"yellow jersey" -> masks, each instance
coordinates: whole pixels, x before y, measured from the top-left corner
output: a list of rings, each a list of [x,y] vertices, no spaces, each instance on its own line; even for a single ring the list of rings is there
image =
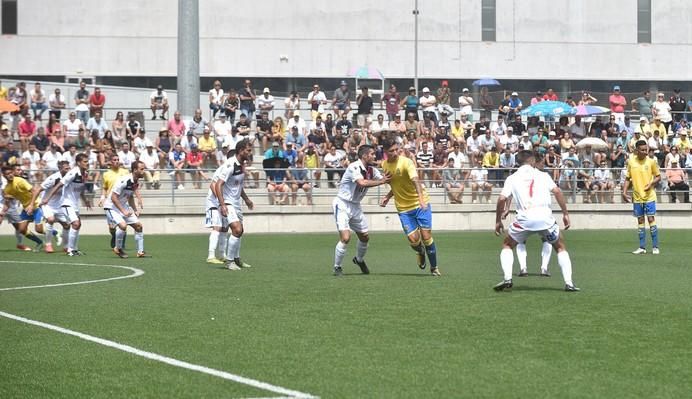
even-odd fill
[[[8,181],[6,186],[4,190],[4,195],[12,197],[19,201],[25,209],[30,204],[33,194],[33,186],[25,179],[21,177],[15,176],[12,181]],[[34,208],[38,208],[39,204],[38,198],[34,204]]]
[[[103,174],[103,190],[104,196],[108,194],[111,190],[119,178],[129,173],[126,168],[120,168],[116,171],[110,169]]]
[[[499,167],[499,153],[496,152],[493,156],[493,153],[489,151],[484,156],[482,162],[482,166],[485,167]]]
[[[319,167],[319,158],[316,152],[312,152],[314,153],[312,155],[307,153],[305,154],[304,163],[306,168],[311,169],[315,169]]]
[[[644,187],[650,183],[655,177],[660,175],[658,164],[654,159],[647,157],[643,160],[639,160],[636,156],[632,156],[627,160],[626,171],[626,178],[630,180],[633,193],[633,201],[637,203],[644,203],[654,201],[656,201],[656,195],[654,187],[645,192]]]
[[[406,212],[420,207],[417,191],[413,180],[419,178],[413,161],[406,157],[399,155],[394,162],[387,160],[382,163],[382,167],[385,172],[389,172],[393,177],[389,184],[394,195],[395,205],[398,212]],[[428,193],[422,185],[421,187],[423,196],[426,203],[430,201]]]

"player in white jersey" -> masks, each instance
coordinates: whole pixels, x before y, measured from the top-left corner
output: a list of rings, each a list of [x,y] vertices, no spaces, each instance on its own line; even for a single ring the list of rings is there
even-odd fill
[[[20,215],[21,211],[19,201],[13,198],[4,198],[4,189],[8,182],[3,176],[0,176],[0,223],[4,219],[15,228],[16,248],[22,251],[28,252],[32,252],[32,248],[23,244],[23,234],[20,233],[19,225],[22,221]],[[7,202],[7,210],[3,216],[2,213],[3,205],[6,200]]]
[[[48,201],[58,190],[62,190],[62,200],[61,207],[70,226],[68,235],[67,252],[68,256],[80,256],[85,254],[79,250],[78,244],[79,242],[79,232],[81,228],[81,220],[79,214],[80,196],[83,200],[88,210],[91,209],[91,202],[85,195],[85,184],[87,181],[87,172],[89,160],[87,154],[79,153],[76,158],[76,166],[72,169],[46,194],[41,202],[42,206],[48,203]]]
[[[137,249],[137,257],[140,258],[148,257],[144,250],[143,228],[141,223],[138,218],[140,212],[135,203],[135,199],[140,188],[140,180],[144,177],[145,169],[144,163],[140,161],[134,161],[131,165],[131,174],[126,175],[119,178],[111,190],[110,195],[105,199],[104,208],[108,210],[109,216],[117,226],[114,252],[121,258],[129,258],[123,249],[123,241],[128,224],[135,230],[134,237]]]
[[[551,244],[557,253],[558,263],[562,271],[566,291],[580,291],[572,282],[572,270],[571,261],[558,226],[552,214],[551,203],[551,193],[554,195],[563,213],[563,222],[567,230],[570,226],[570,219],[563,194],[548,174],[540,171],[534,167],[535,160],[531,151],[522,150],[516,155],[517,164],[522,166],[507,179],[497,202],[495,233],[499,236],[503,230],[502,217],[506,209],[506,203],[509,198],[514,198],[516,205],[517,213],[514,222],[510,225],[503,243],[500,259],[504,277],[503,281],[494,286],[495,291],[501,291],[512,288],[513,249],[518,243],[523,242],[532,234],[537,234]]]
[[[227,160],[227,166],[219,176],[213,187],[213,191],[218,201],[220,217],[225,218],[230,229],[226,251],[226,267],[230,270],[239,270],[244,267],[252,267],[248,264],[243,262],[240,257],[241,238],[244,231],[242,220],[243,216],[240,200],[242,199],[250,210],[254,209],[254,204],[248,197],[243,189],[245,172],[244,166],[252,154],[252,143],[246,138],[236,144],[234,156]]]
[[[358,151],[359,160],[349,164],[340,181],[337,195],[332,204],[333,212],[340,238],[335,247],[335,255],[333,272],[335,276],[343,275],[342,264],[351,235],[351,229],[358,235],[357,253],[352,261],[359,266],[363,274],[370,274],[364,259],[367,250],[369,238],[367,221],[361,207],[361,202],[367,193],[368,188],[387,183],[391,180],[391,175],[384,175],[372,166],[375,160],[375,149],[369,145],[362,145]]]
[[[63,226],[62,235],[58,242],[58,247],[61,243],[68,244],[67,235],[69,231],[69,226],[67,218],[63,212],[61,194],[54,192],[52,197],[48,198],[47,195],[56,184],[60,182],[70,169],[69,161],[58,161],[58,171],[54,173],[45,179],[38,188],[38,190],[34,190],[32,200],[32,204],[43,193],[41,197],[41,203],[43,204],[43,199],[46,198],[46,203],[41,208],[43,216],[46,221],[44,230],[45,232],[45,253],[54,253],[52,245],[52,237],[55,235],[54,224],[56,220]]]
[[[226,251],[228,240],[228,228],[229,226],[227,218],[221,215],[219,209],[219,201],[214,191],[214,186],[221,176],[225,176],[228,168],[232,164],[230,159],[238,159],[232,156],[235,152],[228,150],[225,156],[228,157],[217,169],[212,176],[207,194],[205,208],[206,208],[205,223],[205,227],[211,228],[209,240],[207,263],[214,264],[225,264]],[[227,148],[227,143],[224,143],[222,148]]]

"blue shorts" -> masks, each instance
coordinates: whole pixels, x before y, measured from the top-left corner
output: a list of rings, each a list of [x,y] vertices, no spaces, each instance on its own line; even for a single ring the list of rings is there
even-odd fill
[[[643,203],[633,203],[633,212],[635,217],[651,216],[655,216],[656,212],[656,202],[654,201]]]
[[[401,212],[398,214],[403,229],[407,236],[420,228],[421,229],[432,230],[432,209],[430,204],[428,204],[426,211],[419,207],[409,211]]]
[[[21,221],[26,221],[33,222],[36,224],[40,224],[42,223],[43,215],[42,209],[39,207],[34,210],[34,211],[32,215],[28,215],[24,209],[20,214],[20,217]]]

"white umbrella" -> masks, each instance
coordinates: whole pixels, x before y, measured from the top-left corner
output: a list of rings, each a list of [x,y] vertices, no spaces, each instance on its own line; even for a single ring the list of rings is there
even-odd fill
[[[583,149],[586,147],[590,147],[595,150],[605,150],[609,148],[607,143],[601,139],[593,137],[586,137],[577,142],[576,147],[579,149]]]

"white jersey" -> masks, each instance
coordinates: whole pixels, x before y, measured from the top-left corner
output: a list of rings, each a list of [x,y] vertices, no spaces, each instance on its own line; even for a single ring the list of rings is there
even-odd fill
[[[516,220],[527,230],[535,231],[547,229],[554,225],[556,220],[552,217],[551,200],[551,191],[557,186],[548,174],[528,165],[524,165],[506,179],[501,195],[508,198],[513,197],[515,201],[517,212]]]
[[[244,181],[244,172],[243,167],[237,159],[235,155],[226,162],[227,166],[219,177],[219,179],[225,182],[223,186],[223,193],[224,203],[231,205],[237,208],[240,208],[240,202]]]
[[[212,176],[210,186],[215,184],[221,177],[226,175],[226,171],[230,164],[228,160],[219,167],[215,171]],[[206,209],[208,210],[214,208],[219,208],[219,203],[218,199],[210,187],[208,190],[206,200]]]
[[[79,199],[85,188],[86,178],[86,173],[82,173],[79,167],[73,167],[62,179],[63,186],[62,189],[62,206],[70,206],[78,210],[80,203]]]
[[[371,166],[364,166],[361,160],[351,163],[347,168],[340,182],[337,196],[341,199],[349,202],[360,203],[363,198],[367,194],[368,188],[364,187],[359,187],[356,182],[361,179],[374,180],[380,180],[383,176],[377,169]]]
[[[44,180],[41,184],[43,191],[41,198],[51,190],[57,183],[61,181],[62,177],[61,172],[55,172]],[[46,205],[54,209],[59,209],[62,203],[62,198],[60,193],[55,193],[48,201]]]
[[[130,209],[129,200],[138,188],[138,183],[135,183],[132,173],[119,178],[111,190],[104,203],[104,209],[118,210],[118,208],[114,206],[112,199],[112,194],[116,194],[120,203],[124,209]]]

